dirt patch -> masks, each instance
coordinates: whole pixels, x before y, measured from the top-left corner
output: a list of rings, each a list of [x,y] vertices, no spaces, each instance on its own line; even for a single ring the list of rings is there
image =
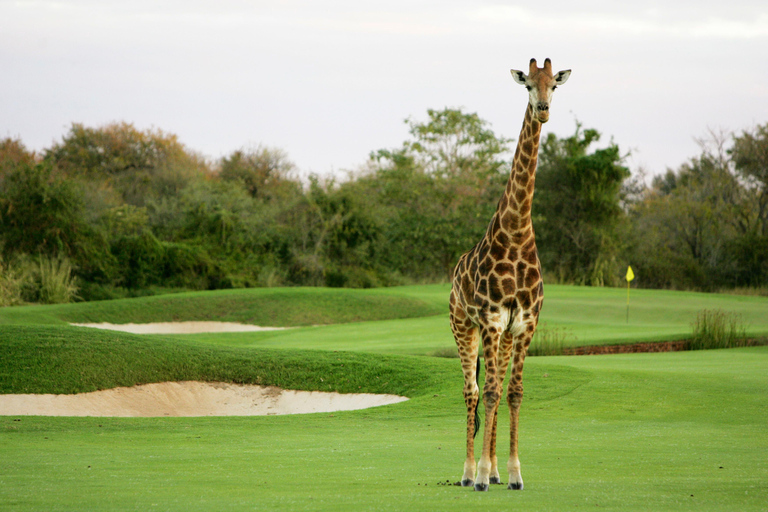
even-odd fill
[[[279,327],[265,327],[246,324],[227,322],[203,321],[190,321],[186,322],[168,322],[135,324],[131,323],[125,324],[97,323],[73,323],[70,325],[100,329],[121,331],[136,334],[185,334],[231,332],[251,332],[286,329]]]
[[[273,387],[187,381],[150,384],[71,395],[35,394],[0,395],[0,415],[82,416],[145,417],[244,416],[297,414],[354,410],[393,404],[408,399],[397,395],[347,394],[285,390]]]

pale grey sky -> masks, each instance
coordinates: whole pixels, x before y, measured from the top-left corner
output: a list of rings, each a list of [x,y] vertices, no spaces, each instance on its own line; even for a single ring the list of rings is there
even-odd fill
[[[517,138],[527,96],[509,75],[509,68],[526,69],[529,58],[552,58],[554,70],[573,69],[569,82],[557,90],[546,130],[564,137],[574,132],[576,119],[634,153],[629,165],[655,175],[699,153],[693,138],[705,136],[708,129],[740,130],[768,122],[768,2],[705,0],[624,2],[589,0],[577,2],[557,0],[535,4],[497,1],[345,1],[64,0],[0,1],[0,137],[20,137],[29,148],[39,150],[59,141],[74,121],[95,127],[114,121],[127,121],[140,129],[158,128],[178,135],[181,142],[213,159],[245,146],[261,144],[283,148],[302,171],[326,174],[359,167],[374,149],[398,146],[408,137],[404,118],[425,119],[427,108],[461,107],[491,122],[497,134]]]

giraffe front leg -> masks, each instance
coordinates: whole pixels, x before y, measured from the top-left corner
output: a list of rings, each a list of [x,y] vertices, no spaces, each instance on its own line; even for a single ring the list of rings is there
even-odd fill
[[[493,462],[491,456],[491,446],[493,434],[493,426],[496,420],[496,416],[500,394],[496,388],[495,383],[490,385],[486,376],[486,384],[484,388],[483,401],[486,412],[486,419],[484,427],[483,445],[482,454],[478,466],[474,487],[475,491],[487,491],[491,482],[491,476],[493,468]]]
[[[500,346],[498,356],[498,384],[500,392],[503,388],[503,383],[507,372],[514,340],[512,334],[505,330],[501,337]],[[490,484],[501,484],[501,480],[498,466],[497,453],[496,454],[497,443],[498,405],[497,407],[493,429],[491,447],[491,470],[489,480]]]
[[[491,450],[491,467],[489,481],[490,484],[500,484],[501,482],[496,451],[497,443],[497,434],[498,412],[498,405],[497,410],[494,416],[494,422],[492,431]]]
[[[474,485],[474,478],[476,470],[476,466],[474,454],[474,441],[476,426],[476,412],[479,405],[479,391],[476,384],[469,393],[465,393],[465,402],[467,406],[467,421],[466,444],[466,455],[461,483],[462,487],[470,487]]]
[[[513,490],[521,490],[524,488],[518,452],[518,428],[519,412],[523,397],[523,366],[525,354],[525,348],[518,352],[516,346],[507,395],[507,399],[510,411],[510,455],[507,466],[509,477],[508,489]]]
[[[513,490],[523,490],[523,482],[521,474],[521,468],[518,453],[518,421],[520,405],[522,401],[523,393],[523,388],[521,383],[519,386],[515,385],[510,380],[510,390],[508,396],[508,400],[510,407],[510,455],[507,466],[509,477],[508,489]]]
[[[486,415],[486,419],[484,427],[483,447],[474,487],[475,491],[487,491],[491,482],[491,473],[493,468],[492,451],[493,437],[501,391],[500,382],[498,372],[497,356],[500,336],[495,330],[489,329],[483,336],[483,343],[486,373],[483,394],[483,399]]]

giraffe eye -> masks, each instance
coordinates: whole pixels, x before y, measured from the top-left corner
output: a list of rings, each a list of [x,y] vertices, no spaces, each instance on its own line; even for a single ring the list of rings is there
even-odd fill
[[[525,86],[528,91],[529,91],[533,88],[529,85],[527,85]]]
[[[552,89],[553,91],[557,89],[557,86],[553,86]]]

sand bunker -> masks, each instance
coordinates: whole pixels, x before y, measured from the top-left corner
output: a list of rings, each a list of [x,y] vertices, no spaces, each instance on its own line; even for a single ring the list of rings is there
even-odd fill
[[[275,387],[187,381],[183,382],[170,382],[118,388],[74,395],[32,394],[0,395],[0,415],[85,416],[127,417],[165,417],[280,415],[355,410],[398,403],[408,399],[397,395],[349,394],[284,390]]]
[[[72,323],[71,325],[83,327],[87,327],[110,330],[114,330],[138,334],[184,334],[230,332],[249,332],[285,329],[280,327],[263,327],[254,325],[226,322],[204,321],[191,321],[187,322],[170,322],[135,324],[130,323],[126,324],[96,323]]]

